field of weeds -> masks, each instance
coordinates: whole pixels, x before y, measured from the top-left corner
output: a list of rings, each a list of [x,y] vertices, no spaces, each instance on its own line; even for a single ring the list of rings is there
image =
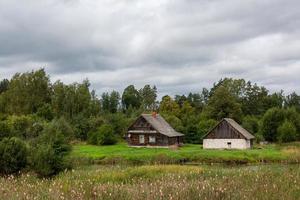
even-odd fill
[[[299,165],[272,165],[246,166],[238,166],[232,167],[217,165],[207,166],[158,165],[133,167],[117,166],[101,166],[97,165],[85,167],[62,173],[58,176],[52,179],[38,179],[34,174],[23,174],[19,176],[10,176],[0,178],[0,199],[138,199],[206,199],[299,199],[300,195],[300,169]]]

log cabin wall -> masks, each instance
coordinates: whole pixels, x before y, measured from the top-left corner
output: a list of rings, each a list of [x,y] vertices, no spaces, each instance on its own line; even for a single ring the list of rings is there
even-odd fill
[[[137,146],[147,146],[145,145],[154,146],[167,146],[168,144],[168,137],[167,137],[163,135],[158,133],[154,134],[147,133],[143,134],[133,133],[135,134],[131,134],[130,138],[128,138],[128,141],[130,145]],[[155,143],[150,143],[149,140],[149,136],[155,136]],[[144,142],[142,145],[139,140],[139,135],[144,135]]]
[[[245,139],[245,138],[242,134],[237,131],[229,124],[224,120],[221,123],[211,131],[206,137],[206,139]]]

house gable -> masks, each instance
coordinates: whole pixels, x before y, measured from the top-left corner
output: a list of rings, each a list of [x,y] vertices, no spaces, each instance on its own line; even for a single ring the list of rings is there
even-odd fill
[[[223,119],[220,123],[215,126],[208,134],[204,136],[204,139],[247,139],[246,137],[237,130],[229,123],[225,120]]]
[[[155,131],[154,127],[145,119],[141,116],[128,128],[128,131],[137,131],[141,130],[146,131]]]

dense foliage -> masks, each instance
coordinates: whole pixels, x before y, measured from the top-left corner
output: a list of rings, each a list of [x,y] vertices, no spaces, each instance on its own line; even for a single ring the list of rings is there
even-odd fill
[[[4,174],[11,173],[15,173],[21,170],[26,167],[27,163],[27,158],[28,152],[26,144],[20,139],[13,137],[11,138],[4,138],[0,143],[0,173],[6,173]]]
[[[69,143],[75,140],[87,141],[96,145],[112,144],[123,138],[129,125],[143,112],[159,112],[176,130],[185,134],[185,143],[201,143],[204,135],[221,119],[225,117],[230,117],[243,124],[246,129],[255,135],[258,140],[266,140],[272,142],[284,142],[300,140],[300,96],[294,92],[286,96],[283,91],[272,93],[262,86],[240,79],[224,78],[213,84],[213,88],[199,88],[199,92],[186,94],[166,95],[159,102],[157,88],[146,84],[143,88],[137,88],[133,85],[126,86],[121,95],[118,91],[105,92],[98,97],[95,91],[90,89],[90,82],[86,79],[81,83],[66,84],[59,80],[53,83],[50,80],[44,69],[16,74],[10,80],[6,79],[0,81],[0,141],[15,137],[33,151],[30,151],[30,164],[39,175],[48,176],[55,174],[67,167],[65,158],[69,151]],[[56,142],[52,142],[50,135],[55,138]],[[57,149],[65,149],[61,152]]]

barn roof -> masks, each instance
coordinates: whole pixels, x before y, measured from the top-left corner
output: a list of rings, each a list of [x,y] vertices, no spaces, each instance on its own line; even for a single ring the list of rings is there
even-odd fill
[[[163,117],[158,114],[157,113],[154,117],[152,114],[142,114],[141,116],[150,124],[152,125],[154,129],[155,129],[160,133],[169,137],[184,136],[184,135],[178,132],[171,127],[169,123],[167,123]]]
[[[237,131],[247,139],[254,139],[255,137],[240,125],[234,120],[230,118],[225,118],[222,120],[212,129],[204,136],[202,137],[204,138],[210,134],[222,121],[226,121],[229,124]]]
[[[234,120],[230,118],[224,118],[225,122],[226,121],[234,128],[239,132],[247,139],[254,139],[255,137],[240,125]]]

